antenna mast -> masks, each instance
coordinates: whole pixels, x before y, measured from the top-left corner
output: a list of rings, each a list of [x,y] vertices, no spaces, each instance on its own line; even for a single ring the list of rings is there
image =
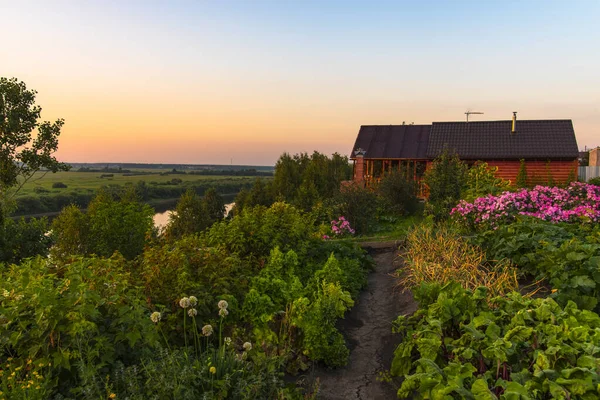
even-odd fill
[[[470,111],[470,110],[465,112],[466,117],[466,121],[468,124],[469,120],[469,116],[472,114],[485,114],[482,112]]]

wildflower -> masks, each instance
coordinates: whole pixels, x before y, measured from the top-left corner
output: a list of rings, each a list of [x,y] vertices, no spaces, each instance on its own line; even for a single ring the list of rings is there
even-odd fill
[[[213,333],[213,329],[211,325],[204,325],[202,329],[202,334],[205,336],[209,336]]]
[[[114,393],[112,393],[109,395],[109,399],[114,399],[116,398],[116,394]]]
[[[247,351],[253,350],[252,349],[252,344],[249,342],[245,342],[243,345],[244,350]]]
[[[327,240],[331,238],[327,235],[323,235],[322,238],[323,240]]]
[[[223,318],[228,315],[228,310],[224,308],[223,308],[219,310],[219,316]]]
[[[179,302],[180,307],[184,308],[184,309],[189,307],[190,306],[190,302],[189,298],[185,297],[183,297]]]
[[[150,317],[151,321],[156,324],[157,323],[161,320],[161,313],[156,311],[150,315]],[[38,366],[43,366],[43,364],[41,364]]]
[[[226,346],[230,346],[232,342],[232,339],[229,337],[225,337],[224,340],[224,342]]]
[[[216,368],[213,366],[211,366],[209,370],[211,374],[214,374],[212,375],[216,374]]]
[[[227,301],[223,300],[220,300],[218,303],[218,308],[221,309],[226,309],[228,308],[228,304]]]
[[[195,317],[197,314],[197,310],[194,308],[190,308],[188,311],[188,315],[191,317]]]
[[[195,296],[191,296],[187,299],[189,299],[189,302],[192,307],[195,307],[197,305],[198,301],[198,300]]]

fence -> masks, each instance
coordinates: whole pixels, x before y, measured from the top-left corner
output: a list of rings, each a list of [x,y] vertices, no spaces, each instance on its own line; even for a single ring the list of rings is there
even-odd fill
[[[585,166],[583,167],[578,167],[578,176],[579,180],[587,182],[590,179],[595,178],[600,176],[600,166]]]

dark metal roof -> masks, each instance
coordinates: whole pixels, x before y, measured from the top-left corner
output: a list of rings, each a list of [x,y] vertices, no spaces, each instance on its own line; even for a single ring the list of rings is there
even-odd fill
[[[365,159],[426,159],[426,153],[428,144],[431,125],[362,125],[351,153],[351,158],[355,158],[354,151],[359,148],[366,150]]]
[[[571,120],[516,120],[516,133],[511,133],[512,120],[504,121],[449,122],[433,122],[426,153],[427,158],[433,159],[441,154],[445,147],[457,152],[461,159],[485,160],[494,159],[576,159],[578,155],[578,148],[573,127]]]

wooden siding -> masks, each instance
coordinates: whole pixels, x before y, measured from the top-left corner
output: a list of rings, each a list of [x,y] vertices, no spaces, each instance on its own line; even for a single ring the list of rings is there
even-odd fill
[[[565,183],[571,177],[577,177],[578,160],[566,161],[560,161],[554,160],[552,161],[525,161],[529,184],[546,184],[549,180],[550,176],[555,183]],[[498,167],[497,176],[511,181],[514,186],[517,176],[520,166],[520,161],[495,161],[491,160],[487,162],[490,167]]]

